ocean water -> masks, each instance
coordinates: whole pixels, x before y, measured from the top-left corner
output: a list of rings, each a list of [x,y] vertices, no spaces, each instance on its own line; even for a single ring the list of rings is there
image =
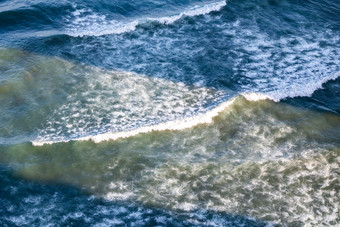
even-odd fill
[[[340,3],[336,0],[226,0],[143,0],[139,1],[113,0],[39,1],[1,0],[0,8],[0,226],[335,226],[340,225]]]

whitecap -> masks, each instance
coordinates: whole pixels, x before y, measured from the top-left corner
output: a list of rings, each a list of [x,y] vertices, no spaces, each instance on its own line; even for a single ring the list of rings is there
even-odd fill
[[[175,22],[185,16],[194,17],[192,16],[204,15],[214,11],[218,11],[222,9],[226,5],[226,1],[219,1],[202,5],[198,5],[185,9],[184,11],[177,14],[161,17],[156,18],[146,16],[141,18],[137,18],[129,21],[113,20],[107,19],[106,15],[101,15],[92,11],[91,9],[79,9],[75,10],[72,14],[65,19],[67,24],[67,28],[65,32],[68,35],[76,37],[79,36],[99,36],[111,34],[120,34],[133,31],[137,28],[138,25],[142,25],[146,23],[157,22],[163,24],[170,24]]]

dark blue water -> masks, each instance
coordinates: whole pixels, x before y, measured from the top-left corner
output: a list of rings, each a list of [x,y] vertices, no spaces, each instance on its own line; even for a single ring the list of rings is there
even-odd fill
[[[0,1],[0,175],[0,226],[80,226],[84,225],[113,226],[254,226],[278,225],[297,226],[336,225],[340,223],[339,206],[340,96],[340,2],[336,0],[304,1],[276,0],[238,0],[220,1],[214,0],[73,1],[6,1]]]

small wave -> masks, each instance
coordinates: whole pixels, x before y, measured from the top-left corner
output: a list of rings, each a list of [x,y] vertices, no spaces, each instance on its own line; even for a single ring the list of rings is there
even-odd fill
[[[149,17],[141,18],[128,22],[124,22],[116,20],[109,20],[103,15],[99,15],[91,11],[85,10],[78,10],[73,13],[73,17],[68,18],[67,21],[71,24],[65,34],[76,37],[89,36],[99,36],[111,34],[120,34],[133,31],[137,28],[137,26],[152,22],[157,22],[163,24],[171,24],[185,16],[194,17],[192,16],[204,15],[214,11],[219,11],[226,5],[226,1],[220,1],[216,2],[192,7],[180,13],[175,15],[156,18]]]
[[[276,91],[268,92],[268,98],[273,100],[277,102],[284,99],[288,98],[301,97],[309,97],[316,91],[323,88],[323,84],[324,84],[329,81],[334,80],[335,80],[340,77],[340,73],[337,73],[326,77],[320,78],[316,81],[311,80],[310,82],[303,84],[301,83],[293,84],[288,88],[282,90]]]
[[[250,92],[241,94],[249,101],[258,101],[267,99],[270,100],[277,102],[288,98],[303,97],[310,97],[316,91],[323,88],[323,84],[324,84],[329,81],[335,80],[340,77],[340,73],[337,73],[330,76],[319,79],[321,80],[315,81],[310,81],[309,83],[303,84],[291,84],[290,88],[285,88],[281,90],[277,90],[264,93]]]
[[[78,141],[84,141],[91,140],[97,143],[110,140],[114,140],[131,137],[143,133],[148,133],[154,131],[161,131],[172,130],[174,131],[188,129],[200,124],[208,124],[213,122],[213,118],[219,115],[220,111],[221,112],[234,103],[238,96],[236,96],[227,101],[222,103],[216,107],[204,113],[191,117],[179,120],[170,121],[163,123],[155,125],[148,126],[137,128],[133,130],[118,132],[109,132],[101,134],[73,139],[73,140]],[[274,98],[264,94],[250,93],[246,93],[241,95],[249,101],[258,101],[267,99],[274,100]],[[41,146],[45,144],[50,144],[62,142],[67,142],[71,140],[46,141],[40,141],[32,141],[33,146]]]

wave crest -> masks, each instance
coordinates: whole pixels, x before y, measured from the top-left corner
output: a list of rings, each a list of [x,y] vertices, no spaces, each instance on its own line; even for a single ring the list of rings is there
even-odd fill
[[[140,25],[147,24],[145,23],[155,22],[163,24],[171,24],[185,16],[194,17],[192,16],[204,15],[214,11],[219,11],[226,5],[226,1],[221,1],[202,5],[198,5],[185,10],[178,14],[156,18],[149,17],[139,18],[128,22],[124,22],[117,20],[108,20],[105,15],[99,15],[95,13],[90,10],[77,10],[73,12],[73,16],[69,17],[66,22],[69,24],[66,34],[72,36],[76,37],[89,36],[99,36],[111,34],[120,34],[133,31]]]
[[[236,96],[227,101],[223,102],[219,105],[212,109],[204,113],[199,114],[191,117],[178,120],[170,121],[163,123],[155,125],[146,126],[130,130],[118,132],[109,132],[101,134],[88,136],[83,137],[74,139],[72,140],[79,141],[84,141],[91,140],[97,143],[110,140],[114,140],[131,137],[143,133],[147,133],[155,131],[163,131],[170,130],[174,131],[187,129],[196,126],[200,124],[208,124],[212,123],[214,118],[216,117],[224,110],[234,103],[236,99],[240,97],[240,96]],[[267,95],[258,93],[243,93],[242,97],[249,101],[253,102],[267,99],[274,100],[273,98]],[[61,142],[67,142],[71,140],[46,141],[42,140],[40,141],[38,140],[31,143],[36,146],[41,146],[45,144],[51,144]]]

